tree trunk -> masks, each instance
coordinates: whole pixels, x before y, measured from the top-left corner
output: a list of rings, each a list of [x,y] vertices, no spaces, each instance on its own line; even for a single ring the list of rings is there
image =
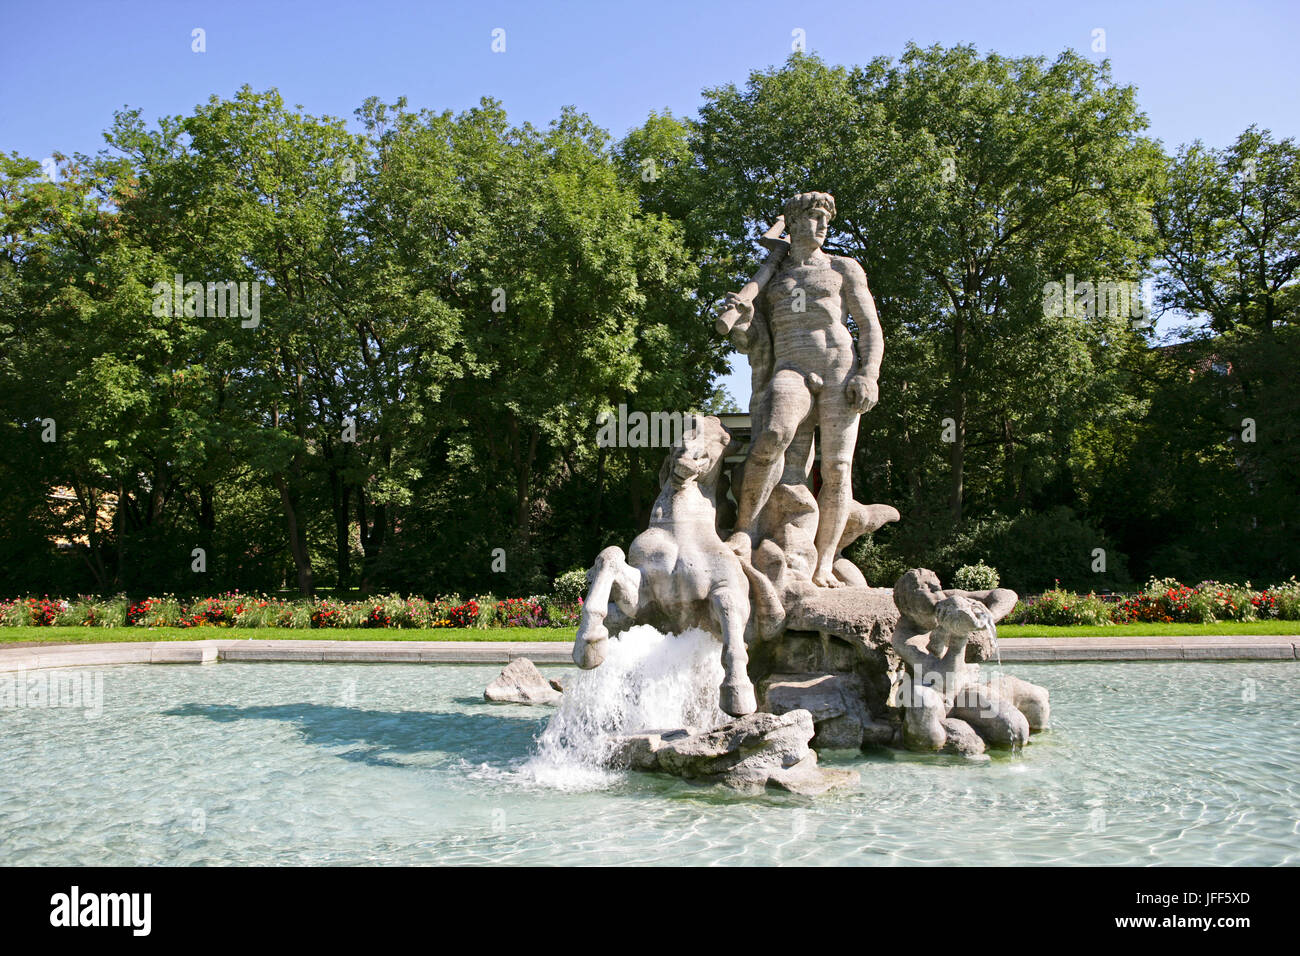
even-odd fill
[[[331,503],[335,526],[336,561],[338,582],[338,588],[343,591],[350,583],[351,578],[350,557],[350,542],[349,489],[337,469],[331,467],[329,475],[331,494]]]
[[[525,449],[518,419],[512,414],[509,419],[509,442],[515,470],[516,486],[516,505],[515,526],[518,539],[522,545],[526,545],[531,531],[531,476],[539,438],[539,430],[535,427],[530,431]]]
[[[378,505],[368,508],[364,488],[357,486],[357,514],[362,548],[364,556],[364,566],[360,585],[363,593],[368,594],[372,591],[374,570],[384,547],[387,516],[385,505]]]
[[[601,514],[607,449],[603,444],[598,451],[597,466],[595,480],[595,492],[591,514],[593,526],[592,540],[593,555],[600,542],[601,536]]]
[[[297,496],[291,490],[283,473],[275,473],[274,480],[279,491],[287,525],[288,539],[295,566],[298,589],[302,596],[310,598],[314,593],[312,569],[304,534],[300,526],[297,511]]]
[[[954,394],[953,415],[955,426],[950,456],[951,478],[949,501],[950,516],[954,525],[960,525],[963,516],[964,480],[964,461],[966,446],[966,428],[967,406],[966,381],[965,320],[962,310],[958,309],[954,315],[953,366],[953,390]]]

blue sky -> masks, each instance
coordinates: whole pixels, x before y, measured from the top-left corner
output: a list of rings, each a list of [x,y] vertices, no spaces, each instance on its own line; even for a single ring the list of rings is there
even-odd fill
[[[641,122],[651,109],[693,114],[703,88],[746,79],[748,71],[781,63],[790,52],[793,29],[805,30],[808,49],[830,62],[852,64],[900,53],[905,43],[973,43],[983,51],[1053,56],[1066,47],[1111,61],[1116,80],[1136,85],[1153,134],[1170,146],[1197,139],[1224,146],[1252,122],[1287,137],[1300,131],[1300,57],[1296,54],[1300,2],[1032,3],[932,2],[791,4],[772,2],[514,2],[432,3],[363,0],[300,2],[71,0],[54,5],[0,0],[0,63],[4,63],[0,109],[0,150],[41,158],[55,152],[96,152],[115,109],[140,107],[146,120],[188,111],[211,95],[229,96],[242,85],[279,88],[287,100],[313,113],[347,117],[370,94],[389,101],[404,94],[412,107],[463,110],[485,95],[501,99],[513,120],[546,124],[565,105],[575,105],[617,136]],[[742,399],[748,392],[748,374],[742,369],[727,382]],[[191,30],[206,31],[206,53],[191,52]],[[505,53],[492,53],[492,30],[505,29]],[[1105,54],[1092,52],[1096,29],[1105,30]]]

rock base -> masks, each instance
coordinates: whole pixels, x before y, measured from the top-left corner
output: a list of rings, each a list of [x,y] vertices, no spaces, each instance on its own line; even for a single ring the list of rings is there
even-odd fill
[[[820,768],[809,744],[814,735],[814,721],[808,710],[793,710],[783,714],[757,713],[741,717],[710,732],[694,732],[689,729],[653,731],[625,737],[620,743],[622,762],[632,769],[664,772],[701,784],[717,784],[741,791],[755,791],[769,788],[813,796],[836,788],[859,783],[858,772]]]
[[[858,750],[866,746],[890,745],[898,735],[898,727],[887,720],[874,718],[867,708],[865,692],[861,678],[853,671],[824,673],[774,674],[762,681],[759,687],[762,710],[779,715],[798,710],[808,710],[813,719],[815,732],[810,745],[817,750],[836,749]]]
[[[563,695],[555,683],[547,680],[532,661],[526,658],[516,658],[505,667],[499,676],[489,684],[484,693],[485,699],[491,702],[527,704],[556,704]]]
[[[751,648],[749,673],[759,692],[759,710],[781,715],[801,708],[810,712],[816,726],[812,746],[818,750],[900,745],[900,712],[890,704],[891,691],[904,669],[890,642],[899,617],[891,589],[860,586],[835,589],[812,588],[793,599],[785,631]]]

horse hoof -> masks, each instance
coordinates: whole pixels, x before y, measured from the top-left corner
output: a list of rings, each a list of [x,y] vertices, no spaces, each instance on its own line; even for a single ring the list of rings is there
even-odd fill
[[[746,682],[742,684],[723,684],[720,688],[719,706],[724,712],[733,717],[740,717],[753,713],[757,710],[757,706],[754,689],[751,683]]]
[[[576,665],[585,670],[593,669],[601,665],[605,660],[608,640],[604,636],[588,640],[580,639],[574,642],[573,659]]]

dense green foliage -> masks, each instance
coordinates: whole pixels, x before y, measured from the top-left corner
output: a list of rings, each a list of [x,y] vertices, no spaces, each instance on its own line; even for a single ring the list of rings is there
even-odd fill
[[[647,521],[663,449],[598,447],[597,414],[620,405],[645,412],[727,408],[715,385],[729,348],[712,330],[713,305],[758,266],[753,238],[792,192],[816,187],[838,198],[829,249],[864,263],[887,337],[879,406],[863,418],[853,479],[857,499],[894,503],[905,517],[852,549],[872,583],[890,584],[907,567],[929,566],[945,577],[984,560],[1014,589],[1121,589],[1150,574],[1279,580],[1300,568],[1300,419],[1294,375],[1300,356],[1300,171],[1294,142],[1251,128],[1225,151],[1192,144],[1170,155],[1146,136],[1134,89],[1113,84],[1106,67],[1066,52],[1054,61],[910,47],[901,58],[843,69],[800,54],[737,85],[707,90],[697,118],[655,114],[617,143],[573,109],[543,129],[513,125],[492,100],[457,116],[367,100],[353,125],[286,106],[277,93],[246,90],[149,127],[135,111],[116,116],[103,154],[62,158],[51,182],[34,160],[0,155],[0,473],[0,568],[9,592],[179,593],[360,587],[368,593],[538,593],[611,542],[625,545]],[[1150,329],[1114,308],[1046,308],[1051,284],[1155,279],[1159,307],[1192,316],[1204,327],[1179,344],[1159,348]],[[258,315],[212,314],[200,297],[159,307],[177,275],[185,282],[259,283]]]

